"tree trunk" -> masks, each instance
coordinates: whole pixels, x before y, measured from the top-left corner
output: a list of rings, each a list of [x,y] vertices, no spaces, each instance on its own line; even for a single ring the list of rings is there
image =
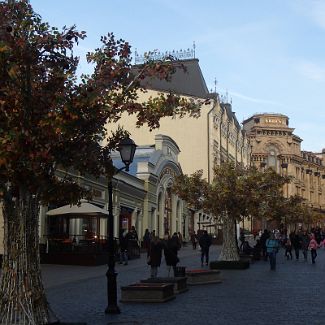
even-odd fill
[[[8,196],[3,200],[4,234],[4,252],[0,288],[0,323],[8,325],[25,324],[41,325],[49,323],[49,309],[41,278],[39,248],[38,221],[39,204],[37,198],[21,190],[19,196],[16,200]]]
[[[235,223],[233,219],[227,215],[223,218],[223,243],[221,251],[219,258],[220,261],[239,261],[238,247],[236,243],[236,228]]]

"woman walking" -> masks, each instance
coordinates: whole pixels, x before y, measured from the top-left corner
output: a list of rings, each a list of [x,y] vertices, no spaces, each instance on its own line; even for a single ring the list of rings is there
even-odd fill
[[[176,266],[179,261],[178,255],[179,245],[178,235],[175,233],[174,234],[171,238],[167,238],[164,249],[165,260],[166,262],[168,273],[168,277],[170,276],[171,266],[173,269],[174,275],[175,277]]]
[[[288,261],[290,257],[291,261],[292,259],[292,245],[290,239],[291,238],[287,238],[286,242],[285,243],[285,256],[287,259]]]
[[[157,236],[154,236],[151,241],[149,252],[148,250],[147,264],[151,266],[151,278],[157,278],[158,268],[161,264],[162,254],[163,245],[160,240]]]
[[[315,238],[314,234],[311,235],[311,240],[310,240],[308,248],[310,249],[311,253],[311,255],[312,263],[315,264],[315,260],[317,256],[317,252],[318,244]]]

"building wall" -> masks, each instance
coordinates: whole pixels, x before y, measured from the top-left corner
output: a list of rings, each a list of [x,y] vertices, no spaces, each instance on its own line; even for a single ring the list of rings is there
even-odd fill
[[[293,133],[294,129],[289,127],[289,118],[281,114],[266,114],[257,114],[243,122],[243,128],[248,134],[252,148],[252,163],[262,170],[267,167],[273,167],[279,174],[292,176],[293,180],[288,184],[285,185],[283,190],[284,196],[288,197],[297,194],[306,199],[308,204],[316,211],[324,214],[325,210],[325,168],[322,155],[316,154],[311,152],[301,151],[301,145],[302,139]]]
[[[136,116],[124,114],[116,124],[107,124],[107,130],[117,130],[118,125],[122,126],[131,133],[130,137],[134,140],[137,145],[146,145],[154,142],[155,137],[160,134],[164,134],[174,139],[179,148],[178,160],[184,174],[191,174],[198,170],[203,170],[203,177],[211,182],[213,179],[213,169],[214,165],[230,160],[234,162],[241,163],[245,166],[250,165],[250,147],[249,140],[237,120],[235,115],[232,111],[231,105],[220,103],[218,96],[212,93],[208,104],[203,104],[201,108],[201,114],[199,118],[194,118],[186,116],[182,118],[165,117],[160,120],[160,127],[151,131],[147,126],[136,127]],[[179,219],[174,226],[181,229],[185,222],[189,231],[202,229],[204,223],[213,234],[217,229],[217,224],[213,230],[213,225],[205,214],[198,212],[194,214],[194,218],[190,218],[191,213],[187,211],[187,215],[183,222]],[[148,90],[145,94],[140,96],[140,102],[145,100],[151,96],[154,97],[160,93],[153,90]],[[161,216],[162,210],[156,209],[157,217]],[[203,101],[203,99],[199,99],[188,96],[189,99],[199,100]],[[147,210],[150,211],[149,204]]]
[[[149,129],[146,125],[137,128],[136,123],[137,119],[135,115],[124,114],[117,124],[111,124],[107,125],[107,130],[116,130],[119,124],[131,133],[130,137],[134,140],[137,145],[146,145],[154,143],[156,134],[164,134],[174,139],[180,149],[180,153],[178,158],[184,173],[189,174],[197,170],[202,169],[204,170],[204,177],[208,176],[207,168],[208,150],[208,133],[207,135],[208,125],[207,115],[213,104],[203,106],[201,115],[198,119],[186,117],[181,119],[177,117],[176,118],[168,117],[162,118],[160,122],[160,127],[151,131]],[[156,96],[157,92],[153,91],[149,91],[141,97],[140,100],[141,101],[150,96]]]
[[[108,124],[106,129],[114,131],[120,125],[130,132],[132,139],[139,145],[145,145],[153,142],[156,134],[166,134],[175,140],[180,149],[179,158],[178,158],[184,174],[191,174],[198,170],[202,169],[205,178],[211,181],[213,176],[213,164],[230,159],[242,163],[246,166],[249,162],[249,146],[248,141],[237,121],[234,115],[229,116],[216,97],[211,99],[208,104],[203,104],[201,108],[201,115],[198,119],[186,116],[182,118],[163,117],[160,121],[160,127],[151,131],[146,125],[136,128],[136,116],[133,115],[123,114],[120,120],[115,124]],[[159,92],[152,90],[148,90],[145,94],[140,97],[138,101],[142,101],[151,96],[157,96]]]

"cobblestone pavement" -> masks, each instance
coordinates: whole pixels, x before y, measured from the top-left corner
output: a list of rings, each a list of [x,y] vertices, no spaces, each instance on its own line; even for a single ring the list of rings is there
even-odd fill
[[[116,324],[187,324],[254,325],[284,324],[297,325],[308,325],[325,324],[325,295],[323,291],[325,287],[325,250],[319,248],[316,264],[311,264],[310,257],[308,261],[285,260],[283,250],[278,253],[276,272],[270,271],[268,262],[262,261],[254,262],[248,270],[222,270],[223,283],[190,287],[188,292],[178,295],[175,299],[165,303],[155,304],[143,304],[119,303],[121,314],[117,315],[104,315],[107,300],[105,271],[107,266],[91,267],[48,265],[42,265],[44,282],[49,302],[54,312],[62,322],[85,322],[89,325]],[[131,284],[149,276],[149,268],[146,264],[144,254],[141,259],[131,260],[127,266],[117,264],[118,278],[118,286]],[[190,268],[200,268],[200,250],[193,251],[191,247],[181,249],[180,256],[180,265]],[[211,260],[216,260],[220,247],[213,246],[210,255]],[[160,276],[168,275],[164,261],[159,271]]]

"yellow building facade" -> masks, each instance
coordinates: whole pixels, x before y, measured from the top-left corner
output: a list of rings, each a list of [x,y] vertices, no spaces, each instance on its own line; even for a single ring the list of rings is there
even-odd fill
[[[131,133],[130,137],[139,145],[146,145],[152,143],[157,134],[164,134],[174,139],[180,149],[178,160],[184,174],[191,174],[198,170],[203,170],[203,177],[211,182],[213,178],[213,166],[229,160],[248,166],[250,162],[250,145],[245,132],[239,124],[230,104],[221,102],[219,96],[215,93],[209,93],[199,66],[198,59],[191,59],[182,61],[187,70],[177,69],[170,82],[155,80],[145,81],[147,92],[139,94],[139,102],[144,101],[150,97],[154,97],[162,93],[174,92],[191,100],[204,103],[201,107],[201,113],[199,118],[187,117],[165,117],[160,120],[160,127],[151,131],[146,126],[136,127],[136,116],[124,114],[117,124],[107,124],[107,130],[115,131],[119,124]],[[214,228],[210,217],[196,211],[190,223],[190,231],[201,229],[205,227]]]

